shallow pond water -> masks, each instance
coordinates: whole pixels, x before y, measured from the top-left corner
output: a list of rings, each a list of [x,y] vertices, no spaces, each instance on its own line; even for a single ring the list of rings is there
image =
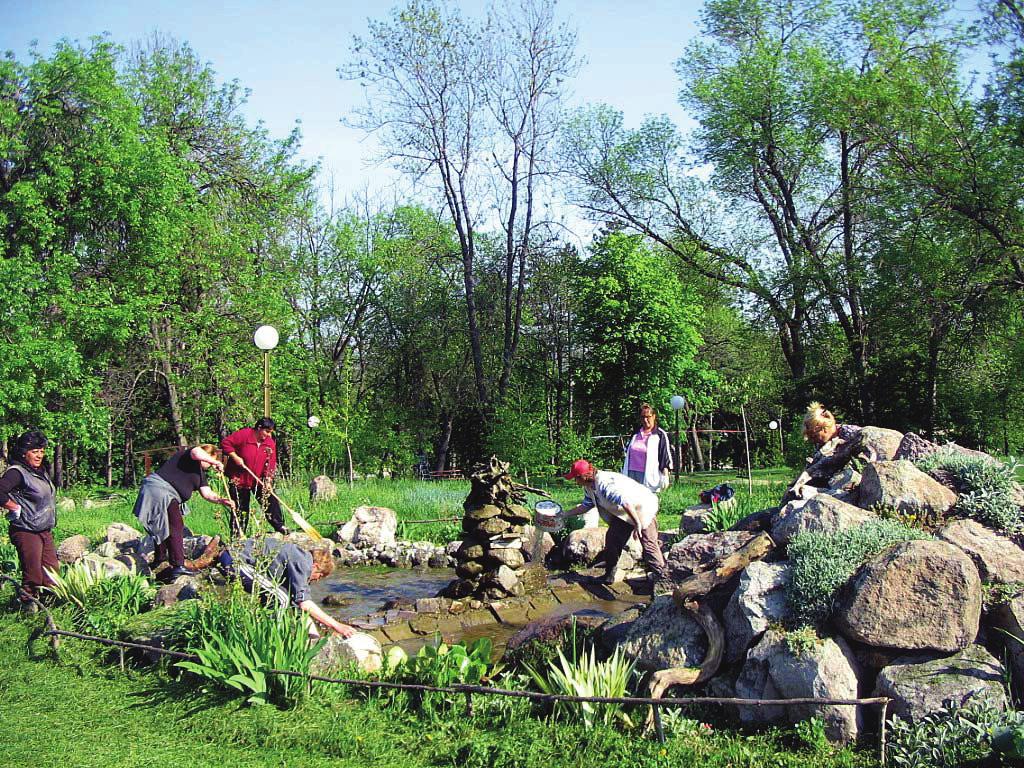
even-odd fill
[[[402,598],[414,601],[419,598],[433,597],[455,577],[454,569],[405,569],[359,568],[338,569],[328,578],[311,584],[311,598],[320,604],[326,612],[342,621],[361,618],[382,609],[386,601]],[[329,594],[333,600],[344,600],[342,604],[324,604]]]
[[[391,600],[402,599],[414,601],[419,598],[433,597],[455,577],[453,569],[434,569],[422,570],[367,568],[351,568],[337,571],[329,578],[311,585],[312,598],[323,606],[325,611],[342,621],[358,620],[383,609],[385,603]],[[610,616],[620,613],[638,602],[647,602],[648,598],[587,600],[562,604],[554,603],[544,617],[577,614],[596,616]],[[489,637],[494,645],[496,655],[500,655],[509,639],[527,623],[501,623],[496,621],[470,627],[449,640],[471,642],[481,637]],[[435,641],[433,637],[426,636],[400,642],[401,646],[408,652],[413,653],[426,643]]]

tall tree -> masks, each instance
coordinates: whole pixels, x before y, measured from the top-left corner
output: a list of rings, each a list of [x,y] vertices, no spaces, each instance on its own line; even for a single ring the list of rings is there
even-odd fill
[[[354,40],[356,61],[342,69],[344,76],[360,80],[371,88],[370,104],[356,115],[353,123],[366,130],[380,133],[388,158],[417,179],[432,178],[439,190],[458,237],[468,334],[478,404],[486,408],[496,387],[499,400],[507,389],[518,349],[530,252],[538,225],[537,209],[549,141],[556,128],[557,111],[564,80],[574,71],[574,36],[556,21],[551,0],[526,0],[505,10],[492,12],[487,20],[477,24],[436,2],[414,0],[386,21],[371,21],[368,37]],[[498,375],[491,377],[477,304],[479,232],[497,204],[504,230],[503,317]]]

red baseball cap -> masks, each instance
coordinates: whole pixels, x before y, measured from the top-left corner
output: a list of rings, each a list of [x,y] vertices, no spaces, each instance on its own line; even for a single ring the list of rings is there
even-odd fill
[[[594,467],[585,459],[579,459],[574,462],[569,472],[564,475],[565,479],[571,480],[594,471]]]

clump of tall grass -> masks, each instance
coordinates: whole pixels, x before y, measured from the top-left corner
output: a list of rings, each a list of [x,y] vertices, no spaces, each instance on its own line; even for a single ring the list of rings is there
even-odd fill
[[[546,668],[535,668],[527,664],[523,665],[530,677],[542,693],[586,697],[623,697],[628,695],[629,685],[634,675],[634,663],[617,648],[609,659],[602,661],[597,660],[595,648],[591,645],[570,661],[559,648],[556,657]],[[586,729],[591,729],[597,724],[609,725],[618,722],[632,728],[632,722],[621,704],[585,702],[556,702],[553,715],[571,722],[575,721],[582,722]]]

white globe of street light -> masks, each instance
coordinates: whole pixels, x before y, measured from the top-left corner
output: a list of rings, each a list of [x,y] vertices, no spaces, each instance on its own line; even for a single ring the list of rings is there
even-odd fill
[[[253,337],[253,341],[256,347],[265,352],[272,350],[278,345],[279,339],[278,331],[273,326],[267,325],[263,325],[256,329]]]
[[[686,400],[684,396],[676,395],[671,397],[670,401],[670,405],[673,410],[677,411],[683,409],[686,405]]]
[[[308,418],[307,423],[310,428],[315,429],[320,425],[321,421],[319,417],[313,415]]]
[[[773,420],[769,422],[769,429],[774,431],[775,430],[779,428],[779,423],[775,420]]]

